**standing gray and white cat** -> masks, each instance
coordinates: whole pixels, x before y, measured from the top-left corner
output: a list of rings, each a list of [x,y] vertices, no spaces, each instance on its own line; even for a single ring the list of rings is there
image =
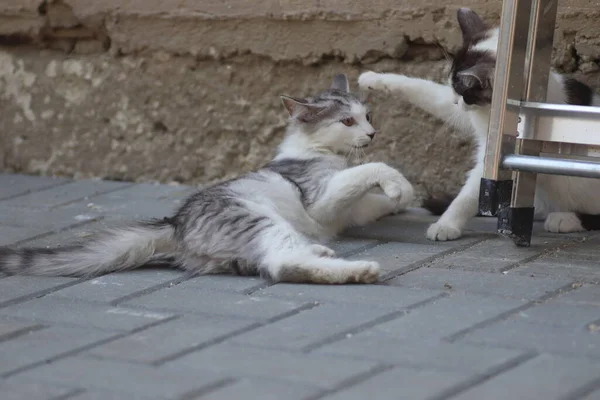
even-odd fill
[[[330,89],[316,96],[303,99],[282,96],[282,101],[290,115],[286,136],[273,160],[256,172],[202,189],[190,197],[171,218],[135,224],[108,232],[81,245],[52,249],[14,249],[0,248],[0,271],[17,274],[86,276],[139,267],[153,260],[172,259],[177,267],[202,273],[237,273],[243,275],[259,274],[274,281],[323,283],[374,282],[378,279],[379,264],[371,261],[348,261],[334,257],[334,251],[318,243],[328,239],[349,226],[366,224],[386,215],[402,211],[413,197],[413,188],[400,172],[382,163],[371,163],[355,166],[348,166],[348,156],[371,144],[376,132],[371,124],[371,115],[366,106],[349,91],[347,77],[337,74]],[[385,194],[373,193],[379,188]]]
[[[466,182],[455,199],[451,203],[436,223],[430,226],[426,234],[428,239],[444,241],[459,238],[467,221],[477,214],[480,180],[483,173],[484,156],[489,120],[499,30],[489,28],[475,12],[462,7],[456,15],[463,35],[463,46],[454,57],[448,85],[398,74],[366,72],[359,77],[359,86],[364,89],[370,89],[401,93],[406,100],[444,121],[455,124],[458,129],[472,134],[477,142],[477,151],[474,168],[469,172]],[[538,174],[535,202],[536,219],[545,219],[545,229],[552,232],[574,232],[600,228],[600,203],[600,180],[592,179]],[[600,105],[600,98],[585,84],[552,72],[549,81],[547,99],[549,103],[585,105]]]

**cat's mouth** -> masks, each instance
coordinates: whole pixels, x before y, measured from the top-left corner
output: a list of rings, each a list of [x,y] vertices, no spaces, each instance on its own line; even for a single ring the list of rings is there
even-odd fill
[[[368,144],[365,144],[361,145],[353,145],[353,148],[358,149],[363,149],[368,147],[370,145]]]

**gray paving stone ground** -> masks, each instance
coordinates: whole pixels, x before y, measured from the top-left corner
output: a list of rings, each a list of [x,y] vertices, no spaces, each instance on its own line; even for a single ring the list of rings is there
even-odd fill
[[[257,277],[193,276],[161,266],[88,279],[0,276],[0,400],[117,399],[286,399],[476,399],[600,399],[600,235],[592,232],[567,235],[549,234],[536,224],[533,246],[524,250],[495,235],[495,219],[481,218],[471,222],[462,240],[435,244],[424,239],[425,229],[436,218],[419,209],[385,219],[368,227],[353,229],[330,244],[342,257],[380,261],[384,272],[378,285],[329,286],[270,284]],[[0,246],[51,246],[82,240],[97,230],[135,218],[166,217],[193,188],[177,186],[60,179],[0,174]]]

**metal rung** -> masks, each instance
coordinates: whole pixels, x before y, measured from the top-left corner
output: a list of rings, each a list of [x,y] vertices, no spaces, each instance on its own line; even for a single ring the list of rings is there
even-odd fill
[[[508,99],[507,102],[507,108],[513,110],[519,111],[529,114],[536,115],[549,116],[558,115],[563,117],[580,118],[584,118],[586,117],[600,119],[600,107],[563,104],[556,104],[535,102],[517,101]]]
[[[519,155],[507,155],[503,158],[502,167],[509,170],[514,170],[524,172],[529,172],[546,174],[571,176],[591,178],[600,178],[600,163],[548,157],[542,157]]]
[[[579,106],[558,104],[549,104],[529,102],[520,102],[518,107],[515,101],[507,107],[514,109],[519,108],[519,121],[517,129],[517,138],[550,142],[570,143],[592,145],[600,145],[600,107]],[[535,129],[528,129],[529,118],[535,118]]]

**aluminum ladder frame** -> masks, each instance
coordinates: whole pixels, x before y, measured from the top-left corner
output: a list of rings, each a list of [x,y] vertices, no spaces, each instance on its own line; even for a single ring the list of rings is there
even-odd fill
[[[595,178],[600,178],[600,107],[577,106],[546,103],[546,99],[558,4],[558,0],[504,0],[501,19],[491,111],[485,155],[485,162],[479,197],[479,215],[498,217],[498,233],[513,240],[516,245],[525,247],[530,246],[533,226],[536,179],[537,173]]]

